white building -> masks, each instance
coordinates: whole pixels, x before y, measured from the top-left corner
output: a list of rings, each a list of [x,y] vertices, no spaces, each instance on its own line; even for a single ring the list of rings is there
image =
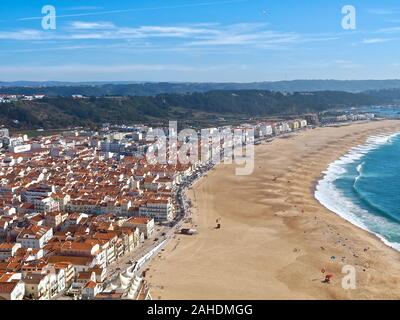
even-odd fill
[[[9,137],[9,129],[5,128],[1,128],[0,131],[0,138],[7,137]]]
[[[44,198],[50,197],[53,192],[55,192],[55,188],[54,186],[40,185],[30,186],[26,191],[23,192],[23,198],[28,202],[33,204],[35,200],[40,200]]]
[[[47,198],[39,199],[35,200],[33,204],[34,204],[35,211],[40,212],[50,212],[59,211],[60,209],[59,202],[58,202],[51,197],[45,197]]]
[[[0,260],[5,260],[11,257],[14,257],[18,249],[21,248],[21,244],[19,243],[0,243]]]
[[[145,239],[149,238],[153,235],[154,231],[154,220],[153,218],[143,217],[130,217],[125,223],[124,221],[123,227],[127,227],[133,230],[134,231],[137,227],[142,234],[143,232]]]
[[[10,145],[9,150],[14,153],[19,153],[26,152],[31,150],[31,145],[29,144],[20,144],[22,145],[11,146]]]
[[[23,248],[28,248],[39,249],[43,248],[46,243],[53,237],[53,230],[51,227],[37,226],[33,226],[20,232],[16,239],[17,243],[20,243]]]
[[[273,130],[271,125],[267,124],[261,124],[260,127],[260,136],[271,136],[273,134]]]
[[[24,276],[23,281],[25,284],[25,296],[31,299],[40,300],[50,300],[50,281],[49,274],[28,273]]]
[[[13,280],[9,282],[0,282],[0,300],[4,299],[5,300],[22,300],[25,294],[25,283],[19,280]]]
[[[165,221],[172,220],[173,218],[173,207],[171,203],[171,201],[168,197],[168,199],[152,199],[148,200],[146,204],[139,207],[139,215],[141,216],[154,218],[155,221]]]

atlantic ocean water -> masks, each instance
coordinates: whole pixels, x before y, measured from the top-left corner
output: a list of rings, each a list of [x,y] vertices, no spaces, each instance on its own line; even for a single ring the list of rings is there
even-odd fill
[[[358,226],[375,234],[388,245],[400,251],[400,133],[392,133],[394,134],[370,136],[364,144],[354,147],[345,155],[330,165],[316,186],[315,197],[326,207],[340,216]]]

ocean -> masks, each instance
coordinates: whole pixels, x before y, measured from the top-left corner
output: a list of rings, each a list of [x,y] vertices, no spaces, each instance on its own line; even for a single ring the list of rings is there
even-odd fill
[[[331,164],[324,173],[323,177],[317,184],[315,194],[316,199],[323,205],[343,218],[358,226],[375,234],[388,245],[400,251],[400,132],[388,135],[377,135],[369,137],[365,143],[351,149],[347,154]]]

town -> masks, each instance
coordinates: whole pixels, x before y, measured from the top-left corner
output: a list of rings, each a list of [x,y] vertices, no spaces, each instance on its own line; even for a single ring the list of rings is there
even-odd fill
[[[182,228],[184,219],[190,214],[191,201],[186,198],[185,191],[216,164],[213,157],[189,163],[150,163],[145,154],[153,145],[152,133],[155,129],[146,125],[124,126],[113,126],[105,123],[98,132],[81,129],[71,129],[55,135],[32,137],[22,134],[11,135],[7,128],[0,128],[1,153],[0,163],[0,299],[12,300],[85,299],[151,299],[151,293],[145,277],[146,263],[161,250],[164,244],[178,233],[194,235],[196,230]],[[259,120],[255,123],[206,129],[210,132],[215,131],[253,130],[255,145],[279,136],[319,125],[318,115],[309,114],[299,119],[271,121]],[[373,119],[371,115],[353,118],[356,119]],[[177,141],[180,146],[185,141]]]
[[[46,96],[44,95],[23,95],[5,94],[0,94],[0,103],[9,103],[19,101],[30,101],[43,99]]]

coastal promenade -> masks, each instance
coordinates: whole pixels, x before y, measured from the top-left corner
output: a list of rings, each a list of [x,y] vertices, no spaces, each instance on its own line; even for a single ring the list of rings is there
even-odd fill
[[[349,223],[320,205],[314,197],[314,186],[330,163],[346,153],[351,147],[363,143],[369,135],[400,131],[400,121],[384,120],[338,127],[315,128],[283,139],[279,138],[256,147],[255,170],[251,176],[236,176],[234,165],[219,165],[203,178],[188,192],[193,204],[193,213],[189,225],[198,229],[199,234],[194,236],[178,235],[167,244],[162,255],[150,262],[146,277],[150,284],[153,299],[367,299],[400,298],[400,288],[399,253],[383,244],[379,239]],[[357,273],[357,286],[355,290],[342,289],[342,268],[346,265],[354,266]],[[329,272],[334,276],[329,284],[321,282],[325,276],[324,272]],[[221,229],[215,229],[216,218],[222,220]]]

